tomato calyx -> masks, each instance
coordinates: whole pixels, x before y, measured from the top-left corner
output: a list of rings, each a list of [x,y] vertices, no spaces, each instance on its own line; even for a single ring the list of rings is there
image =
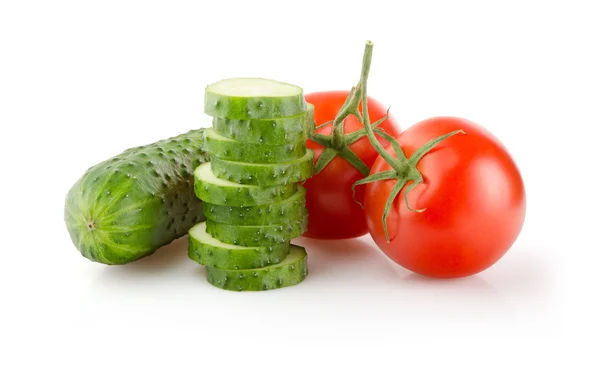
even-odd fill
[[[443,141],[457,134],[466,134],[461,130],[457,130],[433,139],[421,147],[408,159],[399,144],[395,138],[384,132],[377,133],[390,142],[396,156],[396,158],[384,148],[376,138],[374,130],[369,120],[367,97],[367,81],[372,57],[373,43],[367,40],[365,47],[360,81],[356,89],[360,94],[362,102],[363,112],[362,117],[360,114],[356,115],[359,120],[364,126],[365,133],[371,144],[383,159],[391,166],[392,170],[376,173],[358,181],[352,185],[353,194],[356,186],[383,180],[396,180],[386,202],[382,218],[383,229],[385,234],[386,242],[390,242],[387,226],[387,218],[391,207],[395,199],[403,188],[410,182],[404,193],[404,198],[408,209],[412,211],[422,212],[427,209],[413,209],[410,205],[408,199],[408,195],[415,187],[423,182],[423,176],[416,167],[418,162],[430,151],[437,145]],[[362,206],[361,202],[355,201],[360,205]]]
[[[367,131],[364,128],[351,133],[344,134],[344,121],[348,116],[353,115],[360,121],[363,121],[359,109],[362,98],[356,87],[353,86],[344,103],[336,115],[335,119],[320,126],[321,127],[328,125],[333,124],[332,134],[330,135],[315,133],[310,137],[311,140],[325,147],[325,149],[315,164],[315,175],[325,168],[336,156],[342,157],[353,166],[364,176],[368,176],[370,169],[349,147],[349,146],[367,135]],[[386,115],[372,124],[371,129],[378,134],[385,135],[386,133],[377,127],[389,118],[389,108]]]

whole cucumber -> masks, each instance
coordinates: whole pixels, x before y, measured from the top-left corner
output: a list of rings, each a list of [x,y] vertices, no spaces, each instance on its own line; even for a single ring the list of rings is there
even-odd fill
[[[202,208],[202,202],[194,195],[194,169],[209,159],[204,150],[204,129],[198,129],[150,144],[129,149],[88,169],[69,191],[65,199],[64,219],[72,241],[83,257],[95,262],[112,265],[126,264],[151,254],[161,247],[186,234],[193,225],[205,219]]]

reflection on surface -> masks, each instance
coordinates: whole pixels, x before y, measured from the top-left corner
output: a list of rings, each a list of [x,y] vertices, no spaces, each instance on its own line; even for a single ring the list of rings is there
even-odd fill
[[[307,249],[309,260],[309,273],[316,278],[333,276],[336,272],[340,272],[344,269],[350,268],[380,257],[379,250],[371,246],[361,238],[341,240],[323,240],[303,238],[294,239],[294,243],[303,246]]]
[[[160,248],[153,254],[134,262],[129,263],[129,264],[106,268],[106,273],[124,273],[123,277],[127,277],[127,274],[132,273],[149,273],[164,272],[177,267],[181,263],[187,259],[187,250],[188,240],[187,236],[185,236],[175,240],[171,243]]]
[[[122,266],[96,266],[95,280],[78,302],[78,323],[113,324],[117,322],[144,325],[146,320],[158,323],[204,326],[208,318],[219,318],[229,321],[234,314],[236,323],[246,324],[246,328],[261,328],[266,321],[285,324],[291,314],[311,316],[302,322],[303,326],[317,330],[328,324],[347,327],[349,334],[355,333],[357,327],[376,329],[379,333],[403,331],[428,335],[446,333],[451,337],[454,331],[474,335],[518,331],[545,335],[554,332],[558,325],[553,295],[552,273],[549,265],[534,252],[528,252],[525,247],[517,247],[495,266],[477,275],[459,279],[434,279],[412,273],[388,259],[366,235],[362,238],[339,241],[327,241],[299,238],[293,242],[307,248],[309,256],[309,277],[299,286],[257,293],[238,293],[220,290],[207,283],[205,269],[187,257],[187,238],[180,239],[144,259]]]
[[[97,291],[106,291],[112,293],[142,292],[148,285],[156,288],[175,283],[188,284],[200,281],[204,281],[205,275],[198,276],[198,269],[204,273],[204,269],[188,258],[187,254],[188,238],[184,236],[167,245],[160,248],[153,254],[125,265],[111,266],[105,266],[97,275],[96,281],[91,288],[97,288]],[[197,271],[190,275],[190,270]]]

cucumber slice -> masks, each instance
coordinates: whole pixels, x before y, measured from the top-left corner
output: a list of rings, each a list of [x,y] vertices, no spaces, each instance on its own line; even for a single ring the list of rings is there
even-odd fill
[[[194,172],[194,188],[196,196],[203,201],[218,205],[237,206],[250,206],[261,205],[279,201],[289,198],[297,192],[299,184],[295,183],[289,183],[285,185],[280,185],[268,187],[263,187],[233,183],[216,177],[212,172],[210,163],[204,163],[196,168]]]
[[[205,150],[212,156],[223,160],[236,161],[242,161],[252,163],[273,163],[290,161],[300,157],[306,154],[306,143],[304,140],[285,145],[277,146],[270,146],[241,142],[225,137],[219,135],[212,129],[207,129],[205,136]]]
[[[119,154],[89,168],[69,190],[64,202],[64,220],[71,240],[82,256],[94,262],[112,265],[126,264],[150,255],[161,247],[186,234],[191,226],[204,219],[201,201],[195,196],[193,186],[194,182],[193,171],[199,165],[209,159],[204,149],[204,128],[150,144],[128,149]]]
[[[233,225],[268,225],[281,223],[282,219],[288,222],[298,219],[306,213],[305,200],[306,188],[299,186],[297,193],[285,200],[258,206],[247,206],[243,207],[235,206],[223,206],[210,203],[204,202],[203,207],[205,217],[210,220],[216,222]]]
[[[305,248],[291,244],[288,256],[283,261],[278,264],[260,268],[240,270],[223,269],[207,266],[207,278],[209,283],[219,288],[234,291],[255,291],[275,289],[296,285],[304,281],[308,274],[308,258]]]
[[[307,211],[300,218],[284,223],[273,225],[247,225],[243,226],[218,223],[210,220],[206,220],[206,231],[213,237],[225,243],[243,246],[253,247],[258,246],[270,246],[287,242],[305,233],[307,229],[308,217]]]
[[[211,169],[215,176],[224,180],[232,181],[241,184],[255,185],[263,187],[267,186],[282,185],[304,181],[312,176],[314,172],[314,152],[308,148],[305,155],[292,161],[270,164],[249,163],[238,161],[228,161],[213,157],[211,159]]]
[[[202,222],[192,227],[189,231],[189,238],[188,254],[189,258],[203,265],[226,269],[247,269],[261,267],[272,264],[277,264],[286,257],[289,251],[289,242],[274,245],[265,247],[246,247],[227,244],[220,241],[210,236],[206,231],[206,223]]]
[[[217,118],[213,119],[212,125],[216,133],[222,136],[244,142],[254,144],[260,144],[276,146],[289,144],[291,142],[305,141],[311,136],[315,129],[314,110],[314,105],[307,103],[307,111],[301,114],[285,118],[248,120]]]
[[[222,80],[207,86],[205,90],[205,96],[204,111],[207,115],[220,118],[239,119],[258,119],[290,116],[302,113],[306,108],[306,102],[304,98],[303,89],[297,86],[269,79],[259,78],[233,78]]]

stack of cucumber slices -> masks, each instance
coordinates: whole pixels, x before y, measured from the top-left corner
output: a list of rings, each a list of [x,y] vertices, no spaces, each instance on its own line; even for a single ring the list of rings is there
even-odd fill
[[[208,86],[205,91],[204,112],[213,118],[212,128],[205,131],[205,150],[210,156],[210,162],[198,166],[194,173],[195,195],[203,201],[203,209],[206,220],[190,228],[188,254],[191,259],[206,267],[208,281],[216,287],[236,291],[253,291],[274,289],[295,285],[303,281],[308,274],[307,255],[305,249],[290,242],[306,231],[308,215],[305,205],[305,192],[302,183],[314,174],[314,153],[306,147],[306,140],[315,128],[313,106],[305,102],[302,88],[273,80],[257,78],[235,78],[222,80]]]

